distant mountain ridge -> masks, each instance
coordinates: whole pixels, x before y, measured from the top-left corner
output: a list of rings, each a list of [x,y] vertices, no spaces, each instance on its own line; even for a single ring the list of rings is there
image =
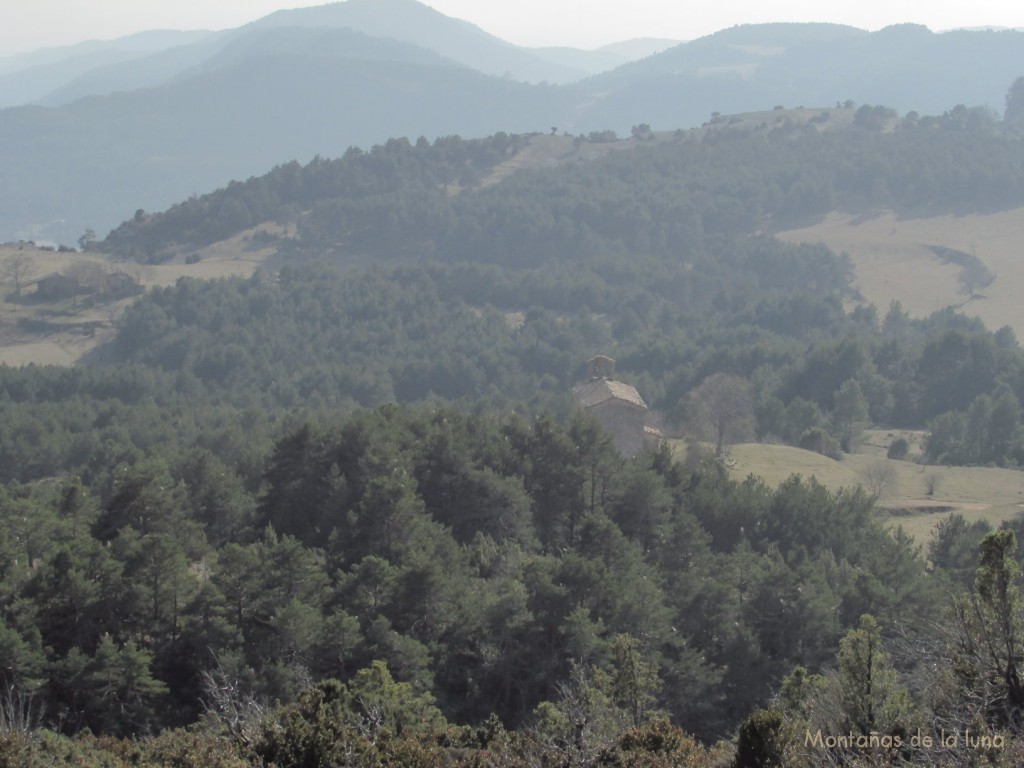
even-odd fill
[[[1011,31],[934,33],[919,25],[897,25],[874,32],[833,24],[771,24],[736,26],[594,77],[584,84],[605,96],[590,108],[589,119],[615,126],[616,115],[645,113],[652,126],[694,125],[716,111],[726,114],[769,108],[776,105],[822,107],[845,101],[886,105],[902,113],[939,114],[959,104],[988,107],[1001,115],[1008,86],[1024,72],[1024,33]]]
[[[39,102],[80,80],[96,78],[109,69],[131,73],[148,58],[166,51],[190,46],[214,35],[207,31],[192,32],[152,31],[128,36],[109,42],[89,41],[71,46],[39,50],[31,53],[0,59],[0,108]],[[109,92],[117,89],[102,81],[88,89],[83,95]],[[143,85],[153,85],[159,80],[150,79],[143,81]],[[58,103],[66,103],[70,98]]]
[[[177,45],[138,57],[126,59],[90,69],[33,100],[41,106],[59,107],[90,96],[101,96],[159,86],[170,82],[209,57],[213,56],[227,44],[229,37],[222,33],[211,33],[193,42]]]
[[[568,83],[648,54],[653,46],[643,41],[625,41],[595,52],[567,49],[561,58],[510,44],[465,21],[446,16],[414,0],[348,0],[321,6],[279,11],[236,29],[213,32],[181,32],[159,31],[137,34],[107,42],[95,41],[0,59],[0,108],[35,103],[56,107],[84,97],[162,85],[201,65],[225,46],[256,31],[285,27],[350,29],[372,37],[391,39],[427,48],[484,73],[529,82]]]
[[[150,30],[132,34],[108,41],[98,40],[89,40],[69,45],[48,47],[20,54],[0,56],[0,75],[37,66],[52,65],[76,56],[85,56],[109,50],[117,50],[145,54],[194,41],[213,33],[208,30],[183,31],[179,30]]]
[[[352,29],[373,37],[393,39],[431,49],[483,73],[528,82],[570,82],[585,76],[586,72],[543,60],[527,49],[510,44],[465,21],[449,17],[415,0],[347,0],[322,6],[278,11],[246,26],[242,30],[275,26],[336,27]]]
[[[616,53],[612,50],[590,52],[589,64],[571,52],[521,49],[412,0],[350,0],[321,7],[280,12],[238,29],[179,38],[171,34],[150,41],[148,53],[129,61],[112,61],[54,89],[38,100],[51,105],[0,109],[0,172],[7,183],[0,191],[0,239],[48,239],[73,243],[87,226],[103,234],[138,208],[161,209],[173,202],[263,172],[277,163],[343,154],[351,145],[370,146],[396,136],[482,136],[498,132],[627,132],[640,123],[666,130],[700,125],[715,112],[730,114],[790,106],[826,107],[849,100],[936,115],[959,104],[984,105],[1001,113],[1007,88],[1024,70],[1024,33],[1012,31],[932,33],[922,26],[900,25],[872,33],[835,24],[768,24],[735,27],[563,85],[526,83],[524,72],[561,71],[568,79]]]

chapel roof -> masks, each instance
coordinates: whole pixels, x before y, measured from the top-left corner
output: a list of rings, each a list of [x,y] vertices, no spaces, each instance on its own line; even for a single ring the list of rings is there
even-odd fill
[[[647,406],[635,387],[620,381],[604,379],[597,379],[578,385],[573,389],[573,393],[578,402],[585,408],[590,408],[610,400],[616,400],[623,401],[646,410]]]

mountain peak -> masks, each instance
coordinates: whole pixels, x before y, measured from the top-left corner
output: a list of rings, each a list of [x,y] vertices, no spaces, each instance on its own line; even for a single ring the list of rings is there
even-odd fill
[[[349,28],[373,37],[387,38],[427,48],[484,73],[530,82],[566,82],[579,79],[583,73],[545,60],[524,49],[497,38],[469,22],[450,17],[416,0],[348,0],[320,6],[278,11],[250,24],[247,29],[286,26]]]

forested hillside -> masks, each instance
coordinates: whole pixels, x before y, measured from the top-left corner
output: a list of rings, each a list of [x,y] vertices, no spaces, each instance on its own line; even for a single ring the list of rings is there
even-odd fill
[[[291,165],[122,224],[99,247],[141,261],[189,258],[203,246],[246,230],[279,253],[250,280],[182,281],[139,297],[89,367],[0,369],[0,762],[57,765],[678,766],[965,763],[1018,764],[1022,691],[1015,669],[1021,626],[1015,533],[951,516],[925,544],[884,525],[873,495],[857,487],[835,493],[797,476],[777,487],[732,477],[723,462],[696,448],[685,457],[664,444],[624,458],[594,420],[570,412],[569,391],[594,353],[609,354],[673,432],[695,438],[706,431],[701,400],[722,379],[735,383],[752,418],[735,431],[843,457],[867,423],[930,429],[930,459],[1017,467],[1024,462],[1024,356],[1011,329],[989,329],[950,310],[922,319],[857,303],[843,254],[773,240],[771,231],[836,209],[965,212],[1024,204],[1021,138],[980,110],[901,118],[880,107],[820,111],[804,124],[787,115],[720,121],[700,132],[656,136],[640,124],[627,144],[588,160],[584,150],[610,137],[571,140],[560,164],[503,174],[535,137],[498,135],[486,140],[394,141],[333,160]],[[957,749],[911,742],[913,734],[959,734]]]
[[[266,174],[178,204],[158,215],[139,214],[110,233],[103,247],[113,253],[139,259],[159,259],[161,250],[202,245],[263,222],[296,222],[299,246],[329,247],[342,253],[497,262],[506,266],[524,266],[557,257],[561,261],[597,260],[624,252],[682,261],[698,257],[705,238],[721,235],[745,235],[812,219],[835,209],[866,212],[889,207],[903,214],[963,213],[1014,207],[1024,202],[1024,152],[1019,136],[983,109],[956,108],[938,117],[898,116],[890,109],[866,106],[793,113],[779,111],[717,119],[710,129],[654,135],[647,125],[637,125],[623,150],[583,163],[582,145],[616,140],[613,132],[560,140],[561,168],[516,174],[500,185],[481,185],[498,164],[514,159],[529,137],[498,134],[486,140],[465,141],[452,136],[431,142],[395,139],[366,151],[352,147],[342,158],[281,166]]]
[[[343,403],[367,406],[432,398],[508,398],[554,406],[579,374],[579,364],[597,349],[614,353],[654,406],[683,422],[686,394],[714,372],[738,375],[757,383],[758,436],[798,443],[819,428],[846,442],[844,409],[866,422],[923,428],[936,418],[930,456],[955,463],[1017,463],[1023,455],[1019,444],[1020,355],[1012,329],[988,333],[976,322],[948,313],[913,323],[899,307],[842,309],[851,297],[847,259],[820,246],[785,246],[764,233],[838,208],[867,214],[885,208],[908,214],[994,210],[1024,203],[1024,143],[980,112],[958,109],[939,117],[898,119],[882,107],[827,111],[806,124],[723,121],[705,133],[654,137],[639,126],[629,149],[584,162],[566,160],[560,167],[519,172],[497,185],[488,182],[497,164],[513,160],[527,142],[555,140],[501,135],[485,141],[392,142],[336,160],[280,167],[268,174],[154,214],[141,213],[111,233],[102,248],[144,260],[167,259],[261,222],[284,222],[288,236],[264,235],[279,246],[280,274],[234,285],[186,285],[152,294],[132,311],[112,355],[171,370],[189,372],[223,398],[249,391],[264,404]],[[378,266],[342,274],[334,270],[370,260]],[[310,258],[326,262],[310,273]]]

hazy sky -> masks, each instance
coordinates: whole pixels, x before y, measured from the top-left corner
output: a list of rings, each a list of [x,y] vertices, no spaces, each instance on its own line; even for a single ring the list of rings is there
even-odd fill
[[[667,0],[619,0],[613,3],[590,0],[426,0],[426,4],[450,16],[468,20],[500,38],[525,46],[564,45],[588,48],[635,37],[662,37],[688,40],[740,23],[779,21],[832,21],[874,30],[895,23],[915,21],[936,31],[958,27],[991,26],[1024,27],[1024,2],[1018,0],[780,0],[770,3],[752,0],[719,0],[701,4]],[[94,39],[110,39],[148,29],[220,29],[238,26],[279,9],[324,4],[324,0],[0,0],[0,55]]]

